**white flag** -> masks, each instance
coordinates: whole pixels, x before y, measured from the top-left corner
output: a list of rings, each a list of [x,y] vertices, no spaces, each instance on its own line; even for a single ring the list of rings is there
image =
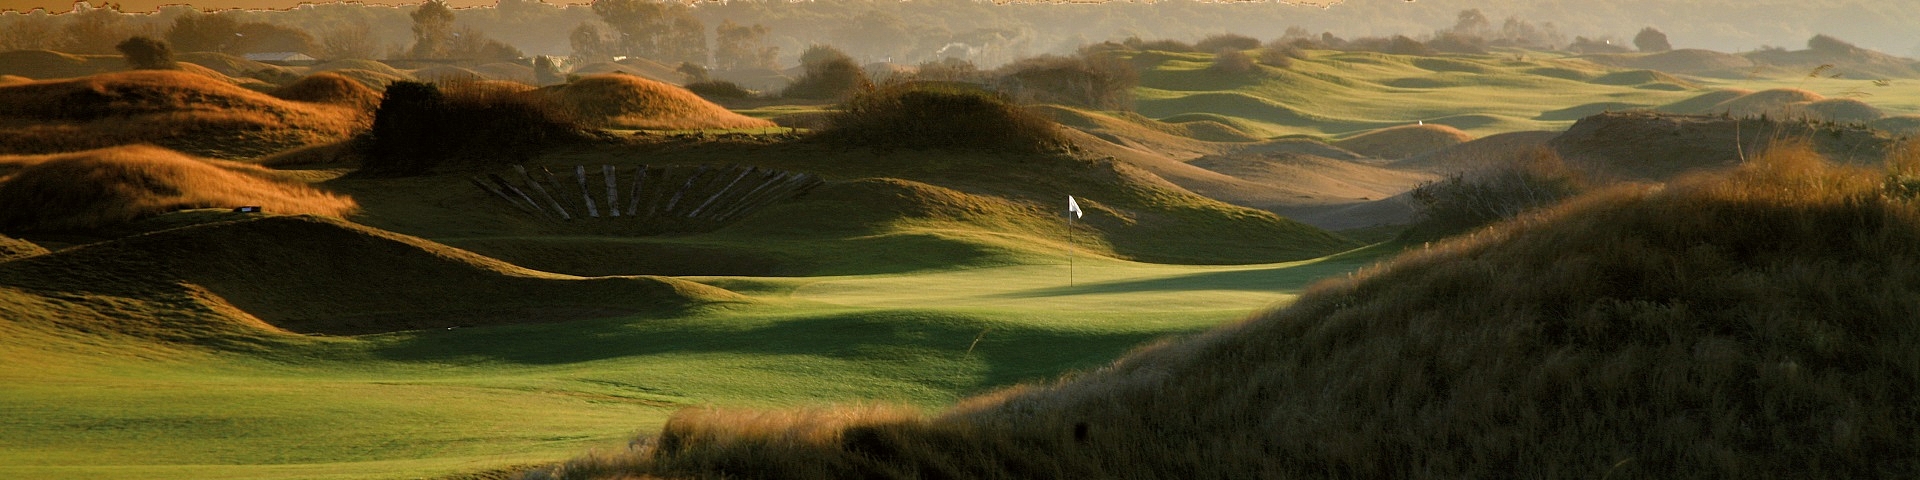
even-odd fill
[[[1068,196],[1068,207],[1067,211],[1074,216],[1074,218],[1083,218],[1083,213],[1073,196]]]

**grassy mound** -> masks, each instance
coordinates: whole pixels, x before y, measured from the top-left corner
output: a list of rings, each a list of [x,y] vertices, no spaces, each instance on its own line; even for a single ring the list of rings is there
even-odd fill
[[[313,70],[314,74],[323,73],[330,73],[346,77],[377,91],[383,91],[390,84],[401,81],[412,81],[412,77],[405,75],[391,75],[371,70],[344,68],[332,70]]]
[[[110,61],[119,61],[117,56],[83,56],[45,50],[16,50],[0,52],[0,74],[13,75],[37,79],[67,78],[82,77],[124,68],[124,62],[114,66]]]
[[[1583,57],[1604,64],[1678,74],[1701,75],[1728,78],[1738,78],[1756,65],[1753,61],[1739,55],[1700,49],[1680,49],[1651,54],[1599,55]]]
[[[1799,107],[1807,111],[1812,118],[1826,121],[1848,123],[1867,123],[1887,116],[1880,109],[1860,100],[1852,98],[1829,98],[1811,102]]]
[[[1690,82],[1659,71],[1649,70],[1630,70],[1610,73],[1588,80],[1592,83],[1604,85],[1645,87],[1661,85],[1679,86],[1681,90],[1698,88],[1698,86]]]
[[[898,84],[856,94],[828,119],[828,127],[819,133],[822,138],[838,144],[884,149],[1002,150],[1024,152],[1042,152],[1066,148],[1069,142],[1056,131],[1060,127],[1051,120],[1022,108],[992,93],[955,87]]]
[[[266,71],[271,72],[275,75],[290,75],[291,71],[287,68],[259,62],[228,54],[216,52],[186,52],[175,55],[175,60],[182,63],[189,63],[212,70],[229,77],[246,77],[255,72]]]
[[[9,232],[75,230],[105,227],[169,211],[192,208],[228,208],[247,205],[264,207],[268,212],[343,215],[357,208],[354,200],[316,190],[300,182],[287,180],[262,167],[193,157],[153,146],[131,146],[43,156],[0,156],[0,167],[14,171],[0,179],[0,229]]]
[[[586,125],[610,128],[673,130],[768,128],[775,126],[772,122],[736,114],[680,87],[631,75],[607,74],[589,76],[561,85],[543,89],[556,102]]]
[[[26,241],[0,235],[0,262],[29,257],[47,253],[48,250],[36,244]]]
[[[1872,128],[1898,135],[1911,135],[1920,134],[1920,115],[1896,115],[1875,120],[1868,125]]]
[[[172,229],[82,246],[4,264],[0,269],[0,284],[37,292],[61,292],[73,298],[169,299],[194,293],[202,304],[227,309],[224,319],[299,333],[356,334],[420,329],[552,321],[676,311],[704,303],[740,300],[731,292],[683,281],[649,277],[578,278],[537,272],[424,240],[320,216],[264,216]],[[114,325],[111,317],[58,319],[52,328],[140,335],[167,335],[167,325]]]
[[[1808,103],[1825,99],[1825,97],[1817,93],[1797,88],[1776,88],[1746,94],[1721,102],[1704,113],[1724,113],[1741,117],[1749,117],[1758,116],[1806,118],[1810,113],[1799,107]]]
[[[143,70],[102,74],[81,78],[0,86],[0,147],[0,153],[53,153],[141,143],[151,143],[195,154],[223,158],[245,158],[294,147],[342,140],[370,125],[370,116],[364,111],[343,107],[286,101],[201,75],[176,71]]]
[[[345,70],[354,70],[371,72],[382,77],[410,80],[414,78],[407,72],[378,61],[362,59],[345,59],[331,61],[312,66],[307,70],[311,73]]]
[[[1721,104],[1755,92],[1749,90],[1736,88],[1716,90],[1683,100],[1659,106],[1657,110],[1667,112],[1683,114],[1700,114],[1721,113],[1714,111],[1715,107]]]
[[[370,111],[380,103],[381,93],[360,82],[337,72],[321,72],[303,77],[292,83],[274,90],[271,95],[281,99],[304,102],[342,105]]]
[[[1895,142],[1891,135],[1859,126],[1825,124],[1800,120],[1746,118],[1742,119],[1700,115],[1679,115],[1640,111],[1607,113],[1584,118],[1552,141],[1553,148],[1571,164],[1589,172],[1602,175],[1644,179],[1667,179],[1684,172],[1737,165],[1776,139],[1806,140],[1822,154],[1846,163],[1865,164],[1878,162],[1888,154]]]
[[[471,70],[488,80],[503,81],[533,85],[538,82],[533,68],[515,63],[497,62],[475,66]]]
[[[1373,130],[1349,138],[1334,142],[1335,146],[1371,157],[1383,159],[1401,159],[1470,141],[1473,136],[1451,126],[1435,124],[1397,126]]]
[[[1886,189],[1883,173],[1828,166],[1809,150],[1776,150],[1738,174],[1690,179],[1663,189],[1621,188],[1597,194],[1540,215],[1407,255],[1353,277],[1320,284],[1294,304],[1199,336],[1140,349],[1102,370],[1042,386],[1021,387],[977,398],[935,418],[884,408],[747,415],[698,409],[680,414],[634,451],[583,458],[550,473],[559,478],[691,477],[806,478],[1186,478],[1742,477],[1905,477],[1920,475],[1920,418],[1909,401],[1920,391],[1920,330],[1913,321],[1920,308],[1920,207],[1908,189]]]
[[[430,67],[418,69],[411,72],[412,77],[424,82],[443,83],[473,82],[488,79],[478,72],[464,68],[448,65],[436,65]]]

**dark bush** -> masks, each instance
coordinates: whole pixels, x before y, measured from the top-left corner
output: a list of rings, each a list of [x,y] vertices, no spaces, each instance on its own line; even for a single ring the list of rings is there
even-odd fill
[[[756,93],[730,81],[720,80],[709,80],[691,83],[684,86],[687,90],[706,98],[733,99],[752,98]]]
[[[1665,52],[1673,49],[1667,35],[1663,32],[1652,27],[1646,27],[1636,35],[1633,41],[1637,49],[1643,52]]]
[[[1376,37],[1369,37],[1352,40],[1343,47],[1334,47],[1354,51],[1368,51],[1398,55],[1408,55],[1419,56],[1432,55],[1436,52],[1423,43],[1403,35],[1396,35],[1388,38]]]
[[[802,63],[805,71],[782,91],[781,96],[789,98],[824,100],[843,99],[870,85],[863,70],[847,54],[829,46],[816,45],[803,52]]]
[[[1509,159],[1494,162],[1478,170],[1456,173],[1442,180],[1426,183],[1410,192],[1422,220],[1407,233],[1417,239],[1432,239],[1446,236],[1515,217],[1530,210],[1553,205],[1587,190],[1589,186],[1582,176],[1568,167],[1560,157],[1550,150],[1543,148]]]
[[[1476,35],[1453,32],[1441,32],[1426,43],[1427,47],[1435,52],[1465,54],[1485,54],[1489,52],[1488,48],[1489,42],[1483,37]]]
[[[125,57],[125,61],[134,69],[172,69],[177,67],[170,46],[164,41],[145,36],[134,36],[117,44],[115,48]]]
[[[1196,50],[1212,52],[1224,49],[1247,50],[1258,48],[1262,45],[1258,39],[1243,35],[1227,33],[1208,36],[1193,45]]]
[[[1050,55],[1020,60],[998,69],[1000,90],[1023,102],[1051,103],[1105,110],[1129,111],[1133,109],[1132,89],[1138,85],[1139,73],[1132,65],[1111,55],[1094,51],[1086,51],[1071,57]]]
[[[1208,67],[1209,71],[1220,74],[1239,75],[1253,72],[1257,67],[1253,59],[1239,49],[1226,48],[1218,51],[1215,55],[1213,63]]]
[[[1068,145],[1054,122],[1019,106],[996,94],[982,90],[954,86],[906,83],[890,85],[865,91],[849,99],[839,111],[829,116],[826,127],[819,133],[822,139],[836,144],[883,149],[925,149],[1039,152],[1060,150]]]
[[[1131,37],[1121,42],[1128,47],[1140,51],[1154,51],[1188,53],[1199,51],[1192,45],[1187,43],[1169,39],[1149,40],[1144,40],[1138,37]]]
[[[360,175],[399,176],[425,174],[440,166],[493,164],[523,161],[547,147],[591,138],[545,100],[529,92],[482,83],[454,83],[443,88],[429,83],[401,81],[389,85],[376,112],[371,131],[357,142],[363,159]]]

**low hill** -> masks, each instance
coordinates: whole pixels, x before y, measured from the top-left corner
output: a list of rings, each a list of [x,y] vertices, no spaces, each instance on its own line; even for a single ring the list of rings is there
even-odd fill
[[[0,262],[23,258],[48,253],[48,250],[34,243],[0,235]]]
[[[1363,273],[1319,284],[1292,305],[1202,334],[1143,347],[1099,371],[977,397],[931,419],[909,411],[867,408],[778,413],[684,411],[633,450],[583,458],[543,473],[562,479],[659,477],[826,478],[1434,478],[1610,476],[1675,478],[1920,476],[1910,453],[1920,449],[1920,419],[1908,400],[1920,394],[1920,330],[1911,320],[1920,310],[1920,208],[1909,189],[1885,190],[1884,172],[1826,166],[1810,150],[1777,150],[1737,173],[1690,178],[1661,189],[1623,186],[1465,238],[1409,253]]]
[[[609,128],[671,130],[770,128],[775,126],[772,122],[736,114],[680,87],[632,75],[606,74],[586,76],[568,83],[543,89],[550,97],[584,124]]]
[[[352,108],[287,101],[201,75],[177,71],[145,70],[99,74],[76,79],[50,80],[0,86],[0,153],[47,153],[143,143],[151,143],[194,154],[223,158],[247,158],[295,147],[343,140],[371,124],[369,112]]]
[[[243,336],[263,328],[297,333],[358,334],[418,329],[554,321],[676,311],[705,303],[742,301],[729,291],[683,281],[651,277],[580,278],[537,272],[414,237],[392,233],[326,217],[269,215],[158,231],[0,263],[0,286],[42,295],[62,295],[98,310],[123,297],[130,302],[179,300],[182,304],[157,311],[128,311],[124,316],[100,313],[74,318],[5,319],[0,321],[43,323],[36,328],[108,334],[125,334],[191,341],[201,331]],[[170,326],[158,317],[175,313],[185,316],[200,313],[205,324]]]
[[[1380,159],[1397,160],[1473,140],[1473,136],[1451,126],[1418,124],[1390,127],[1368,131],[1333,143],[1333,145],[1371,157]]]
[[[1815,123],[1806,121],[1751,118],[1737,119],[1706,115],[1679,115],[1650,112],[1613,112],[1584,118],[1552,141],[1551,146],[1572,165],[1601,175],[1645,179],[1666,179],[1688,171],[1726,167],[1740,163],[1774,141],[1782,139],[1807,141],[1820,153],[1838,161],[1857,164],[1879,163],[1893,148],[1896,140],[1889,134],[1862,126]]]
[[[193,157],[157,147],[140,145],[39,156],[0,156],[0,231],[11,232],[80,230],[104,228],[171,211],[194,208],[232,208],[242,206],[262,206],[269,212],[344,215],[357,208],[352,199],[320,191],[259,166]]]
[[[89,55],[85,56],[45,50],[16,50],[0,52],[0,75],[12,75],[35,79],[49,79],[81,77],[125,69],[124,58],[116,55]]]
[[[1593,62],[1612,66],[1651,70],[1674,74],[1695,75],[1722,78],[1741,78],[1756,66],[1754,61],[1739,55],[1700,49],[1677,49],[1653,54],[1610,54],[1590,55],[1579,57]]]
[[[381,93],[337,71],[328,71],[304,76],[293,82],[269,92],[272,96],[283,99],[304,102],[340,105],[373,112],[383,98]]]

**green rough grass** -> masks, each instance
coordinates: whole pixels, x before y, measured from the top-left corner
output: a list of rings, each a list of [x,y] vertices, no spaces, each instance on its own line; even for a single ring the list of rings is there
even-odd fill
[[[1366,52],[1312,51],[1286,68],[1261,65],[1249,74],[1229,75],[1208,71],[1212,54],[1151,52],[1133,53],[1134,64],[1142,66],[1140,87],[1135,91],[1140,114],[1163,120],[1209,113],[1234,119],[1229,124],[1263,137],[1291,135],[1342,138],[1374,129],[1423,121],[1452,126],[1479,136],[1522,130],[1562,130],[1583,115],[1608,109],[1653,108],[1671,105],[1717,89],[1806,88],[1830,97],[1856,97],[1895,115],[1920,112],[1920,94],[1897,86],[1906,80],[1894,80],[1893,85],[1876,85],[1872,76],[1809,79],[1804,72],[1771,74],[1739,79],[1678,77],[1655,71],[1610,67],[1575,58],[1559,58],[1551,53],[1464,55],[1425,57]]]
[[[12,427],[0,432],[0,475],[48,478],[388,478],[445,476],[562,460],[588,449],[618,449],[635,433],[658,430],[670,412],[689,407],[770,408],[886,401],[931,410],[992,388],[1100,366],[1143,341],[1201,330],[1284,299],[1312,280],[1353,270],[1383,251],[1365,251],[1344,257],[1300,263],[1217,267],[1156,265],[1082,257],[1075,260],[1075,285],[1068,287],[1064,251],[1049,263],[903,274],[789,278],[757,277],[688,277],[754,297],[753,303],[709,307],[673,316],[634,316],[560,323],[410,331],[357,337],[313,337],[254,332],[259,349],[209,348],[189,343],[159,343],[132,336],[64,331],[11,322],[0,323],[1,342],[0,419]],[[56,315],[88,315],[87,306],[116,305],[128,312],[161,312],[166,306],[119,298],[61,298],[0,287],[0,314],[16,308]]]

